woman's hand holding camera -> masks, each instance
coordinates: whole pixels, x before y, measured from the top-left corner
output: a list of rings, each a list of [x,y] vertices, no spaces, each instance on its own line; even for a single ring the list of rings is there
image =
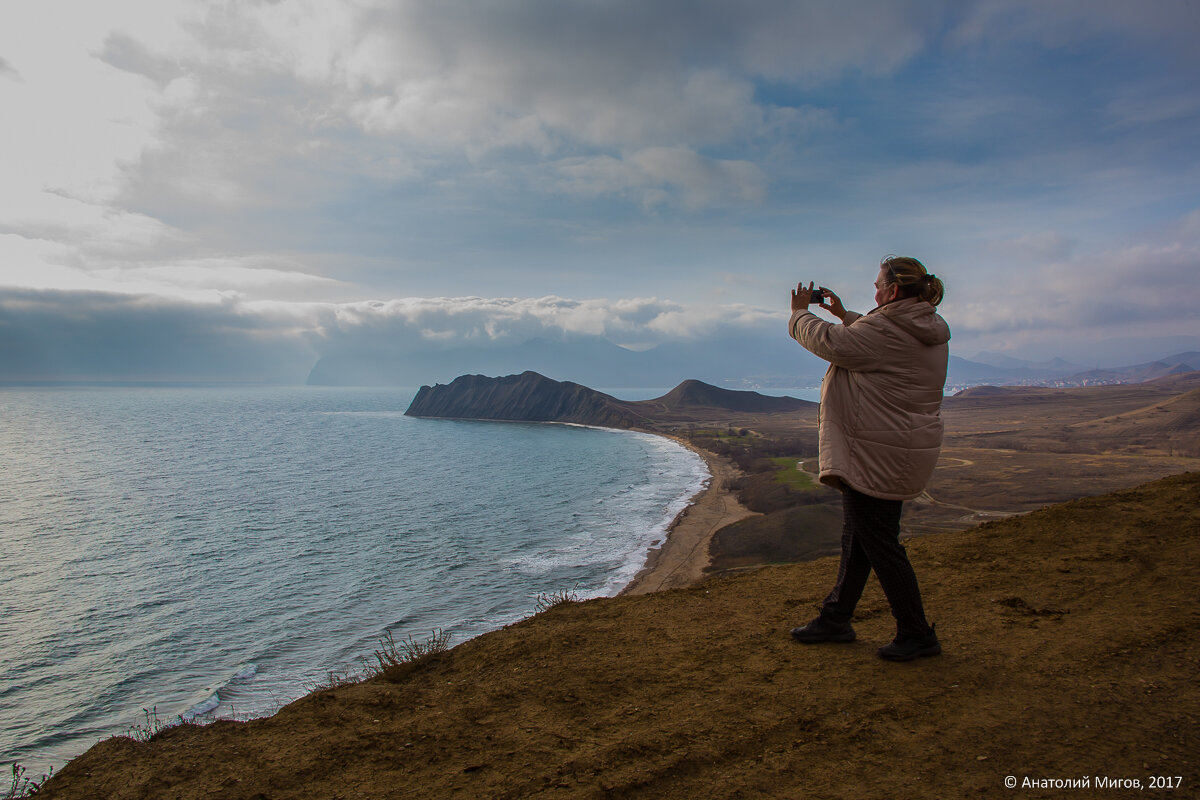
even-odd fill
[[[791,308],[793,312],[805,309],[814,304],[827,311],[839,319],[844,319],[846,310],[838,296],[830,290],[824,287],[814,287],[814,283],[810,281],[807,289],[801,281],[791,293]]]

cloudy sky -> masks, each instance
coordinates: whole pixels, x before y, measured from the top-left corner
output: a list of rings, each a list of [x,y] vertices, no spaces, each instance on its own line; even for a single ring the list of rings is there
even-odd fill
[[[301,378],[328,348],[358,341],[418,350],[506,345],[537,336],[598,336],[632,349],[715,337],[784,335],[788,290],[798,279],[817,280],[867,311],[879,259],[890,252],[917,256],[949,286],[944,309],[960,357],[987,350],[1038,360],[1060,355],[1091,366],[1121,364],[1200,347],[1200,6],[1190,0],[918,0],[887,2],[576,0],[238,0],[10,0],[0,16],[0,376]]]

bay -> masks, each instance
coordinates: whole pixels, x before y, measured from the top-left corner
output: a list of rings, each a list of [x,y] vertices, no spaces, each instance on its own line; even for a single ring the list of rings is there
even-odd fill
[[[560,425],[413,419],[403,415],[412,391],[302,387],[110,388],[5,388],[0,395],[0,763],[21,762],[35,775],[154,715],[159,719],[252,717],[271,713],[331,673],[353,669],[386,633],[423,639],[436,629],[451,634],[452,644],[533,614],[540,594],[567,591],[580,598],[616,594],[642,566],[646,552],[708,476],[700,458],[672,441],[645,434]]]

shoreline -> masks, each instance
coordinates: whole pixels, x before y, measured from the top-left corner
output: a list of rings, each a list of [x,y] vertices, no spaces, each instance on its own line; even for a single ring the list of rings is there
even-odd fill
[[[1200,659],[1200,620],[1191,612],[1200,542],[1188,533],[1200,525],[1200,475],[1194,472],[915,542],[909,548],[941,618],[955,621],[946,634],[947,655],[918,666],[881,668],[873,647],[895,635],[882,592],[868,589],[858,642],[820,649],[796,645],[787,634],[800,604],[821,596],[831,562],[788,564],[705,583],[705,590],[571,605],[375,680],[315,693],[254,724],[183,726],[144,742],[121,736],[98,743],[54,775],[44,794],[66,798],[170,796],[190,800],[217,796],[295,798],[338,795],[349,786],[364,798],[383,799],[403,785],[413,797],[641,794],[664,798],[735,795],[750,786],[783,792],[800,784],[819,796],[858,799],[875,787],[904,786],[913,797],[1003,796],[1001,774],[1034,762],[1033,775],[1078,775],[1081,752],[1115,775],[1194,775],[1200,765],[1187,737],[1195,728],[1195,662]],[[866,769],[849,781],[826,765],[846,759]],[[921,762],[931,748],[962,769],[946,770]],[[703,752],[688,754],[675,744],[695,741],[698,723],[703,727]],[[876,735],[862,735],[871,718],[886,719]],[[1141,689],[1112,693],[1138,675]],[[849,722],[826,711],[857,709]],[[1030,652],[1047,668],[1027,669]]]
[[[669,439],[692,451],[704,460],[710,476],[668,525],[661,540],[647,549],[643,565],[628,583],[613,596],[642,595],[664,590],[695,585],[706,577],[705,570],[712,564],[708,546],[716,532],[726,526],[758,514],[742,505],[728,484],[741,473],[731,461],[676,435],[643,428],[626,428],[561,421],[542,421],[479,419],[471,421],[560,425],[620,432],[636,432]]]
[[[693,496],[667,527],[664,539],[649,549],[643,566],[617,596],[649,594],[655,592],[694,585],[705,577],[705,569],[711,565],[709,546],[713,536],[719,529],[756,514],[742,506],[728,485],[739,473],[735,466],[728,460],[679,437],[652,431],[643,431],[675,441],[703,458],[710,474],[703,488]]]

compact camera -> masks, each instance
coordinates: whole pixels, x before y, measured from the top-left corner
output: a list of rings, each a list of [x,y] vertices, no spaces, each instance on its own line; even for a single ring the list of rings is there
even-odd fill
[[[825,294],[819,287],[812,290],[810,303],[819,304],[824,302],[825,298]]]

